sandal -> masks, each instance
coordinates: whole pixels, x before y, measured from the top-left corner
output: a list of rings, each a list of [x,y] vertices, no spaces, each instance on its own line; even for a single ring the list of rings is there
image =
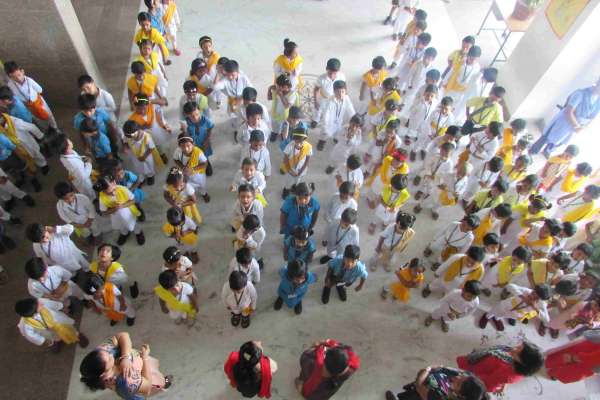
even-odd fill
[[[250,317],[249,315],[247,316],[241,316],[241,327],[244,328],[244,329],[249,327],[250,323]]]
[[[172,386],[173,382],[173,375],[166,375],[164,379],[165,379],[165,384],[163,388],[163,389],[167,389]]]
[[[237,327],[240,323],[241,318],[241,314],[236,314],[232,312],[231,315],[231,322],[232,326]]]

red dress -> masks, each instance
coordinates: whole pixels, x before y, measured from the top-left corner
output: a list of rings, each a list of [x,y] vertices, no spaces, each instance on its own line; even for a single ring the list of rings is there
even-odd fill
[[[269,357],[262,356],[260,361],[261,373],[261,382],[260,389],[258,393],[259,398],[271,398],[271,385],[272,377],[270,361]],[[239,351],[231,352],[224,366],[225,373],[229,379],[231,386],[235,388],[237,385],[233,372],[233,367],[238,363],[239,357]]]
[[[594,343],[584,338],[581,338],[565,345],[549,351],[546,357],[545,363],[545,367],[549,376],[558,380],[563,383],[570,383],[579,381],[595,374],[594,369],[600,367],[600,344]],[[565,355],[574,356],[578,358],[578,362],[565,361]]]
[[[514,370],[512,365],[498,358],[491,355],[488,355],[476,363],[470,364],[466,356],[457,357],[457,364],[459,368],[470,372],[479,377],[486,386],[486,390],[491,393],[503,390],[505,385],[508,384],[515,383],[523,379],[522,375],[517,374]]]

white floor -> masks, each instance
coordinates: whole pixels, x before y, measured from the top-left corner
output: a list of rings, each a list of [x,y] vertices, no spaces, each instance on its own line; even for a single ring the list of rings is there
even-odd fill
[[[417,370],[429,364],[455,365],[454,358],[482,345],[514,344],[525,336],[547,349],[563,341],[540,340],[531,326],[509,327],[505,333],[497,334],[490,328],[481,332],[472,318],[452,326],[449,334],[443,334],[436,325],[426,329],[422,322],[438,298],[435,294],[424,301],[417,292],[408,306],[382,301],[379,296],[380,287],[392,279],[392,275],[381,270],[371,274],[363,292],[349,292],[348,303],[341,303],[335,294],[327,307],[319,302],[325,268],[315,263],[311,267],[321,280],[311,289],[304,302],[304,314],[296,316],[289,310],[273,311],[279,268],[283,264],[278,226],[281,180],[277,174],[268,182],[267,197],[270,203],[265,213],[268,236],[264,249],[266,266],[259,287],[259,306],[249,329],[244,330],[230,326],[229,316],[220,300],[220,290],[225,280],[227,264],[233,254],[228,219],[235,197],[226,190],[236,168],[239,148],[233,142],[222,112],[216,118],[213,165],[216,173],[209,180],[210,204],[199,204],[205,220],[200,232],[201,263],[195,268],[200,280],[200,310],[197,324],[191,329],[175,325],[162,313],[152,292],[160,269],[162,251],[169,243],[160,230],[166,208],[161,192],[162,173],[144,205],[149,220],[143,225],[148,243],[140,248],[132,240],[124,247],[122,260],[132,278],[140,282],[142,293],[134,303],[138,311],[136,325],[129,330],[136,346],[149,342],[154,356],[160,359],[163,372],[175,374],[175,384],[169,392],[156,398],[183,399],[231,399],[240,398],[227,384],[222,367],[227,354],[249,339],[262,340],[266,353],[278,362],[280,369],[273,381],[273,399],[298,399],[292,382],[299,369],[298,359],[303,349],[318,339],[335,338],[353,346],[362,359],[361,370],[338,392],[337,399],[382,399],[386,388],[399,388],[413,379]],[[179,40],[183,52],[168,68],[170,87],[168,117],[172,126],[178,126],[176,107],[190,63],[197,52],[197,39],[204,34],[211,35],[220,54],[237,60],[258,89],[261,102],[266,102],[266,89],[272,80],[272,60],[281,52],[283,39],[287,37],[297,42],[305,59],[304,73],[321,74],[329,57],[339,57],[347,77],[352,98],[357,97],[361,74],[369,68],[372,58],[378,55],[391,56],[393,49],[389,28],[380,24],[388,11],[390,1],[340,0],[317,1],[311,0],[216,0],[209,2],[177,0],[183,23]],[[436,64],[443,69],[447,54],[459,45],[459,38],[477,28],[487,9],[489,2],[458,0],[449,5],[437,0],[424,0],[421,6],[427,10],[434,45],[440,53]],[[584,384],[562,385],[539,376],[508,388],[505,399],[575,399],[584,396]],[[420,254],[430,238],[449,221],[459,217],[459,210],[451,210],[435,224],[425,215],[419,215],[416,226],[417,235],[398,264]],[[311,163],[308,181],[316,182],[318,198],[323,206],[334,189],[332,178],[323,173],[327,160],[327,151],[316,154]],[[87,312],[82,323],[82,330],[96,343],[126,326],[111,327],[103,317]],[[114,399],[113,393],[89,393],[79,382],[78,365],[85,352],[77,350],[68,399]],[[365,259],[371,257],[376,238],[368,235],[366,228],[372,213],[362,200],[359,207],[362,251]],[[281,157],[276,147],[271,147],[273,166],[278,165]],[[453,24],[448,15],[462,15],[464,23]],[[324,225],[321,221],[314,237],[319,243]],[[317,259],[324,253],[319,245]]]

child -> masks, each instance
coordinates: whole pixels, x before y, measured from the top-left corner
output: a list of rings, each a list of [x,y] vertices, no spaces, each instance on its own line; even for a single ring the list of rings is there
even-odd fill
[[[487,296],[489,296],[500,289],[505,289],[510,283],[515,281],[515,278],[524,273],[527,265],[532,260],[532,253],[530,249],[522,246],[519,246],[514,249],[510,255],[503,258],[487,272],[481,281],[482,287],[482,292]]]
[[[88,274],[85,278],[83,285],[83,289],[86,294],[90,296],[95,306],[97,312],[104,313],[110,322],[110,326],[114,326],[125,318],[127,326],[133,326],[135,323],[136,313],[129,299],[125,297],[116,285],[110,282],[105,282],[98,274]]]
[[[224,283],[221,296],[224,303],[227,308],[231,313],[231,322],[232,326],[236,327],[241,324],[241,328],[248,328],[250,324],[250,317],[252,312],[256,310],[257,296],[256,290],[253,285],[244,272],[238,271],[234,271],[229,274],[228,282]]]
[[[485,271],[482,262],[484,259],[484,249],[476,246],[471,246],[464,254],[458,253],[451,256],[434,272],[434,279],[431,283],[426,285],[422,291],[422,295],[425,299],[430,295],[432,291],[441,291],[446,294],[457,288],[462,288],[468,280],[475,280],[479,281],[483,276]]]
[[[500,86],[494,86],[487,97],[475,97],[468,100],[466,104],[466,121],[462,129],[463,134],[468,134],[485,130],[489,126],[493,123],[501,124],[503,120],[504,109],[502,103],[507,90]],[[498,131],[502,131],[502,125]]]
[[[479,62],[479,58],[481,57],[481,47],[474,45],[468,49],[464,62],[457,63],[453,63],[449,73],[443,83],[446,95],[452,97],[454,101],[457,105],[464,103],[463,98],[466,94],[469,83],[478,76],[481,69]]]
[[[140,12],[137,17],[140,27],[134,36],[134,43],[139,43],[143,39],[149,39],[154,44],[158,45],[161,51],[163,64],[167,66],[171,64],[171,60],[169,60],[169,51],[167,47],[163,36],[156,28],[152,27],[152,16],[147,12]]]
[[[397,212],[404,203],[409,199],[410,195],[407,189],[407,180],[406,175],[397,174],[392,177],[389,184],[384,187],[381,193],[375,213],[376,221],[370,223],[368,230],[371,235],[374,235],[378,222],[382,230],[395,220]]]
[[[511,120],[509,127],[505,128],[503,133],[502,144],[501,149],[511,149],[519,140],[524,139],[529,143],[526,126],[527,126],[527,122],[524,119],[518,118]],[[510,152],[506,155],[510,155]],[[515,158],[514,156],[511,158]]]
[[[530,249],[533,253],[533,257],[537,259],[548,256],[556,237],[561,232],[561,224],[559,220],[546,218],[540,222],[531,224],[527,230],[518,237],[517,243]],[[506,246],[503,250],[503,255],[507,255],[508,253],[515,245],[514,244]]]
[[[352,285],[357,279],[361,279],[354,291],[360,291],[363,287],[369,274],[363,262],[359,260],[360,256],[360,248],[355,245],[348,245],[344,250],[343,256],[338,255],[336,258],[329,261],[327,273],[321,299],[324,305],[329,302],[331,287],[335,286],[341,301],[346,301],[347,297],[346,288]]]
[[[516,204],[512,206],[512,215],[505,220],[501,229],[503,243],[507,244],[514,243],[518,243],[518,238],[521,232],[536,222],[543,221],[547,210],[548,210],[553,206],[544,197],[537,195],[530,195],[528,201]]]
[[[312,235],[314,227],[318,219],[320,209],[320,205],[317,199],[311,195],[311,191],[306,183],[301,182],[293,187],[292,193],[293,195],[286,197],[281,207],[280,222],[280,233],[284,235],[284,239],[291,235],[293,228],[299,225],[303,227]]]
[[[484,164],[479,164],[479,169],[473,168],[473,173],[468,178],[468,179],[462,202],[464,209],[468,204],[468,202],[472,200],[475,194],[483,190],[490,188],[494,182],[496,182],[499,178],[504,166],[504,163],[502,158],[494,156],[490,160],[483,163]]]
[[[170,315],[168,316],[174,320],[175,324],[178,325],[185,322],[189,328],[195,324],[195,319],[198,308],[198,300],[193,287],[187,283],[179,280],[176,273],[170,270],[160,272],[158,279],[159,285],[154,288],[155,293],[159,299],[159,303],[163,312]]]
[[[298,86],[302,84],[302,80],[301,75],[303,63],[303,58],[299,55],[298,46],[296,43],[286,38],[283,43],[284,47],[283,53],[276,58],[273,64],[274,73],[276,78],[284,74],[288,75],[291,81],[291,89],[295,91]]]
[[[246,216],[252,214],[257,216],[262,224],[264,212],[262,203],[256,198],[256,192],[252,184],[240,184],[237,190],[238,195],[233,210],[233,215],[230,224],[234,232],[238,230]]]
[[[343,128],[355,114],[355,110],[350,98],[346,93],[347,89],[345,81],[335,81],[333,85],[334,94],[323,106],[321,122],[323,126],[322,132],[316,149],[320,151],[324,150],[327,140],[332,139],[340,140],[337,138],[341,135]]]
[[[521,321],[533,319],[537,316],[546,326],[550,320],[547,309],[547,302],[551,296],[551,287],[545,284],[536,285],[534,289],[527,288],[509,284],[507,287],[507,291],[511,296],[494,305],[491,310],[483,315],[479,322],[479,327],[484,330],[489,320],[493,321],[496,331],[504,331],[504,324],[502,319],[507,318],[510,325],[514,325],[517,319]]]
[[[401,105],[402,109],[406,105],[410,105],[416,99],[421,99],[425,90],[428,85],[433,85],[439,88],[440,78],[441,75],[438,69],[429,69],[425,74],[425,79],[423,83],[415,90],[409,91],[406,92]]]
[[[333,226],[337,227],[342,214],[347,208],[351,208],[357,211],[358,205],[354,198],[355,188],[351,182],[346,181],[341,184],[338,189],[338,193],[334,194],[329,200],[324,218],[328,226],[325,230],[329,230]]]
[[[500,157],[504,160],[505,168],[505,173],[508,174],[511,172],[510,169],[515,167],[518,159],[524,157],[529,157],[529,160],[524,160],[529,163],[527,165],[528,167],[531,163],[531,158],[527,154],[529,146],[529,142],[525,139],[520,139],[514,144],[509,145],[504,143],[506,136],[506,129],[505,131],[505,135],[503,139],[503,145],[499,149],[496,154],[496,156]],[[522,176],[518,176],[519,169],[516,167],[512,174],[517,175],[516,179],[522,178]]]
[[[141,214],[135,203],[135,197],[126,187],[117,185],[114,176],[107,175],[97,179],[96,186],[99,192],[99,210],[105,215],[110,215],[111,221],[112,229],[119,231],[118,245],[123,246],[126,242],[131,232],[135,232],[137,244],[142,246],[145,242],[145,236],[137,219]]]
[[[189,102],[184,105],[184,112],[186,116],[185,121],[181,123],[182,132],[187,132],[194,140],[194,145],[201,149],[207,159],[207,175],[212,175],[212,168],[210,165],[209,157],[214,153],[211,144],[211,138],[214,125],[212,121],[202,114],[201,110],[196,102]]]
[[[137,122],[128,119],[123,126],[123,130],[125,135],[125,147],[131,154],[130,158],[134,170],[141,180],[150,186],[154,184],[156,172],[156,169],[164,166],[161,156],[155,144],[151,134],[140,128]]]
[[[423,10],[416,10],[413,19],[404,32],[400,37],[394,53],[393,61],[389,68],[391,70],[395,69],[401,61],[404,68],[400,68],[396,76],[404,76],[408,69],[412,60],[408,60],[413,54],[418,56],[414,58],[415,61],[422,56],[422,50],[431,40],[431,35],[427,34],[428,38],[425,36],[421,37],[424,39],[423,45],[420,45],[421,54],[417,55],[417,43],[419,42],[419,36],[423,34],[427,28],[427,21],[426,23],[427,13]]]
[[[461,44],[461,48],[453,51],[450,53],[447,60],[448,64],[442,75],[444,79],[450,71],[454,68],[458,68],[464,61],[469,51],[475,44],[475,37],[471,36],[467,36],[462,39]]]
[[[205,88],[195,81],[192,76],[192,79],[185,81],[183,85],[184,94],[181,96],[179,104],[179,114],[181,119],[185,121],[186,115],[183,108],[189,102],[195,102],[203,115],[210,119],[211,114],[209,104],[209,98],[204,94],[210,92],[211,89]]]
[[[193,262],[186,256],[175,246],[168,246],[163,253],[163,257],[164,263],[161,269],[161,271],[171,270],[175,272],[179,280],[187,283],[192,286],[195,290],[198,279],[193,270]]]
[[[539,189],[540,191],[551,190],[559,181],[563,175],[567,172],[572,161],[579,153],[579,148],[575,145],[568,145],[561,155],[550,157],[546,162],[543,168],[538,174],[540,178],[540,184]]]
[[[177,32],[181,27],[181,23],[180,18],[176,4],[173,0],[162,0],[161,7],[163,11],[162,21],[164,25],[165,29],[165,39],[170,42],[172,47],[173,53],[177,56],[181,55],[181,51],[177,47]]]
[[[208,36],[203,36],[199,38],[199,44],[201,51],[196,56],[201,59],[206,63],[209,74],[213,80],[217,77],[217,64],[221,58],[218,52],[214,50],[212,38]]]
[[[397,133],[400,123],[396,115],[396,110],[398,109],[398,105],[395,101],[390,99],[386,102],[385,109],[376,116],[376,125],[370,133],[371,143],[363,158],[365,167],[364,166],[365,175],[369,175],[375,171],[386,155],[390,155],[402,145]]]
[[[332,58],[327,61],[326,68],[326,72],[318,77],[317,81],[315,83],[313,91],[313,101],[316,111],[311,122],[311,128],[315,129],[321,118],[324,104],[334,96],[334,83],[337,81],[346,81],[345,75],[340,71],[341,63],[337,58]]]
[[[296,259],[290,261],[279,270],[281,280],[277,291],[278,297],[274,304],[274,310],[280,310],[285,302],[286,306],[294,309],[295,314],[298,315],[302,313],[302,300],[306,294],[310,285],[318,281],[314,273],[308,271],[306,264],[300,259]]]
[[[166,179],[166,183],[163,189],[163,198],[173,207],[182,208],[186,216],[192,219],[198,225],[202,223],[202,217],[195,202],[197,201],[194,188],[191,184],[186,181],[183,171],[176,167],[172,167]]]
[[[24,150],[28,159],[38,168],[40,168],[43,175],[47,175],[50,169],[44,156],[41,152],[38,142],[44,138],[44,134],[37,126],[5,113],[0,113],[0,134],[4,135],[20,149]]]
[[[174,240],[175,244],[180,250],[184,251],[186,256],[189,256],[193,264],[197,264],[199,260],[197,249],[198,237],[198,227],[191,218],[187,217],[181,208],[173,207],[168,209],[166,215],[167,222],[163,225],[162,230],[166,235]]]
[[[581,273],[590,269],[588,262],[594,251],[593,246],[588,243],[579,243],[569,254],[570,262],[566,269],[570,273]]]
[[[237,138],[237,130],[240,124],[237,120],[236,113],[237,109],[242,105],[242,96],[243,90],[247,87],[253,87],[253,86],[249,79],[239,68],[239,64],[234,60],[227,60],[223,66],[223,77],[216,82],[213,90],[222,92],[227,98],[227,109],[231,122],[234,133],[234,138]]]
[[[59,146],[60,160],[67,171],[68,178],[78,192],[85,195],[92,201],[96,198],[96,193],[93,189],[93,184],[91,179],[91,175],[93,170],[92,164],[86,156],[80,156],[74,149],[72,141],[65,136]]]
[[[357,201],[360,194],[360,190],[363,185],[364,181],[364,177],[363,172],[361,168],[361,162],[360,157],[356,154],[350,154],[347,158],[344,164],[336,169],[334,173],[336,185],[338,187],[345,181],[353,183],[355,187],[355,198]]]
[[[265,105],[257,101],[258,94],[255,88],[251,87],[246,87],[242,92],[242,107],[237,108],[237,117],[240,124],[247,122],[246,115],[246,109],[249,104],[258,104],[262,109],[262,119],[268,128],[267,133],[271,131],[272,125],[268,109]]]
[[[173,159],[175,164],[183,173],[189,183],[193,186],[195,191],[200,193],[203,199],[206,203],[210,202],[210,197],[207,191],[206,184],[206,169],[208,160],[201,149],[194,145],[194,140],[188,133],[181,133],[178,137],[178,145],[173,154]]]
[[[271,113],[272,121],[270,140],[271,142],[275,141],[281,132],[282,123],[286,120],[291,106],[299,104],[299,96],[297,92],[292,90],[292,81],[290,76],[286,74],[282,74],[277,77],[275,81],[275,85],[270,86],[268,92],[268,100],[272,101]]]
[[[27,107],[19,97],[15,97],[11,89],[7,86],[0,86],[0,110],[7,113],[12,116],[20,119],[29,123],[35,123],[34,119],[32,114]]]
[[[245,122],[239,125],[241,130],[240,140],[243,147],[242,151],[243,153],[244,148],[248,146],[250,139],[250,135],[252,131],[257,130],[264,132],[269,132],[271,129],[263,117],[264,114],[262,106],[257,103],[250,103],[245,108]],[[237,141],[237,135],[236,137],[236,143]]]
[[[472,213],[476,213],[481,210],[494,207],[499,204],[503,203],[503,193],[505,193],[508,188],[508,184],[504,178],[499,177],[492,185],[489,189],[479,191],[465,209],[465,213],[469,214]]]
[[[569,168],[566,172],[561,175],[554,185],[546,189],[545,195],[549,200],[559,199],[563,197],[577,194],[577,192],[581,190],[589,179],[589,177],[592,172],[592,168],[589,163],[583,162],[576,165],[575,168]]]
[[[409,23],[414,17],[416,11],[419,4],[419,0],[394,0],[392,3],[392,8],[389,15],[385,20],[384,25],[391,22],[391,17],[393,13],[395,8],[399,11],[396,12],[396,17],[393,22],[393,30],[392,39],[395,41],[399,39],[400,35],[404,33]]]
[[[21,145],[17,145],[1,132],[0,133],[0,168],[7,171],[10,174],[16,176],[16,187],[22,186],[25,182],[25,175],[29,177],[35,192],[41,191],[42,187],[36,176],[37,168],[29,155]]]
[[[556,212],[555,217],[559,219],[563,222],[579,223],[589,219],[597,213],[598,209],[598,198],[600,198],[600,186],[594,185],[588,185],[581,194],[577,192],[561,197],[557,201],[558,208]]]
[[[47,299],[60,302],[65,306],[65,310],[69,309],[71,314],[76,307],[71,301],[72,298],[82,299],[81,289],[71,280],[72,276],[68,270],[58,265],[54,265],[48,266],[40,257],[33,257],[25,263],[25,272],[28,278],[27,287],[29,294],[34,297],[40,299]]]
[[[138,44],[140,55],[133,60],[138,61],[144,65],[146,74],[151,74],[158,78],[157,85],[161,97],[167,98],[168,81],[165,68],[157,53],[153,49],[153,43],[148,39],[142,39]]]
[[[476,280],[469,280],[464,285],[462,289],[455,289],[447,294],[440,300],[440,304],[425,321],[425,326],[430,326],[434,320],[439,320],[441,325],[441,329],[446,334],[449,330],[448,320],[453,321],[467,316],[473,313],[479,306],[479,296],[481,292],[480,283]]]
[[[505,164],[504,167],[503,174],[506,178],[511,186],[514,186],[517,182],[521,180],[527,176],[527,172],[528,167],[533,163],[532,158],[526,154],[522,154],[515,159],[513,164],[512,159],[510,164]]]
[[[269,150],[265,145],[265,136],[263,131],[259,130],[252,130],[250,133],[250,144],[246,149],[242,151],[242,159],[247,157],[254,160],[256,164],[256,170],[264,175],[265,180],[269,179],[271,175],[271,163]]]
[[[425,257],[429,257],[434,253],[440,252],[438,262],[433,263],[436,269],[451,256],[458,253],[464,253],[470,248],[474,238],[473,231],[480,225],[480,219],[476,214],[465,215],[460,221],[455,221],[451,223],[430,243],[427,246],[423,253]]]
[[[444,136],[450,126],[454,125],[455,121],[453,112],[453,101],[451,97],[446,96],[441,99],[439,106],[433,111],[429,113],[426,121],[420,127],[419,138],[422,139],[418,141],[416,145],[416,151],[418,151],[421,159],[424,160],[429,147],[428,145],[437,138]],[[425,89],[427,90],[428,85]]]
[[[149,186],[154,184],[154,181],[150,179],[146,179],[145,181],[129,170],[125,170],[122,163],[117,160],[111,160],[111,162],[107,164],[103,174],[106,175],[110,175],[114,177],[117,184],[125,187],[133,193],[135,204],[140,213],[138,220],[140,222],[144,222],[146,218],[145,213],[141,206],[146,196],[141,187],[145,182]],[[162,161],[160,157],[156,157],[161,161],[162,166]]]
[[[303,126],[292,129],[292,141],[284,148],[284,156],[282,164],[282,170],[286,173],[286,177],[282,194],[282,198],[286,199],[290,193],[290,189],[293,185],[297,185],[301,184],[307,171],[312,153],[312,146],[307,140],[307,131]]]
[[[563,251],[565,248],[568,241],[577,233],[578,229],[577,225],[571,222],[563,222],[561,226],[561,231],[557,237],[556,236],[552,247],[549,253],[552,254]],[[590,243],[594,241],[593,236],[590,232],[593,223],[587,223],[585,227],[586,241],[590,242]]]
[[[250,214],[244,218],[241,226],[236,233],[236,237],[234,241],[234,250],[238,250],[239,248],[246,247],[250,249],[254,257],[257,258],[257,263],[261,269],[265,266],[261,256],[261,248],[266,236],[266,232],[259,219],[256,215]]]
[[[415,288],[419,288],[422,284],[424,280],[424,274],[425,268],[418,258],[413,258],[411,261],[406,263],[394,272],[399,281],[390,284],[389,289],[384,286],[381,292],[381,296],[383,299],[387,299],[388,293],[391,291],[393,298],[407,304],[410,298],[410,289]]]
[[[359,96],[360,105],[358,111],[358,113],[364,116],[370,104],[375,102],[377,92],[378,92],[383,82],[388,77],[388,72],[385,68],[387,64],[383,56],[377,56],[372,60],[371,69],[366,72],[362,75],[362,79]]]
[[[537,189],[536,189],[539,184],[539,180],[536,174],[529,174],[519,181],[514,185],[510,186],[506,193],[503,196],[505,201],[513,206],[521,204],[527,204],[531,195],[537,194]]]
[[[27,193],[15,186],[8,176],[0,166],[0,199],[3,203],[3,207],[6,211],[10,211],[14,207],[15,203],[15,199],[21,200],[29,207],[34,207],[35,203],[34,199]]]
[[[481,210],[475,214],[480,218],[480,223],[474,233],[473,245],[482,246],[484,236],[488,233],[492,232],[499,235],[502,226],[505,220],[511,217],[512,213],[512,208],[510,204],[502,203],[493,208]]]
[[[245,158],[242,161],[241,168],[235,175],[232,183],[229,189],[232,192],[237,192],[240,185],[245,184],[250,185],[254,188],[256,199],[260,201],[264,208],[267,204],[266,200],[264,197],[263,193],[266,187],[266,181],[264,175],[260,172],[257,171],[255,159]]]
[[[163,10],[160,4],[160,0],[144,0],[144,3],[148,9],[148,13],[151,18],[151,23],[152,27],[156,29],[160,34],[164,36],[165,31],[162,17],[163,15]]]
[[[335,169],[334,165],[341,165],[353,154],[357,154],[359,149],[358,149],[362,141],[362,131],[361,133],[362,119],[358,114],[351,117],[349,123],[348,127],[345,133],[338,136],[340,137],[334,140],[338,141],[336,142],[330,154],[330,162],[325,171],[327,174],[331,174]]]
[[[86,74],[79,76],[77,81],[78,87],[82,94],[90,94],[94,96],[96,100],[96,108],[105,111],[110,117],[113,122],[116,122],[116,114],[117,108],[113,96],[107,91],[98,87],[92,77]]]
[[[15,308],[15,312],[21,317],[17,326],[22,336],[31,343],[38,346],[47,346],[58,352],[63,343],[66,344],[78,343],[81,348],[86,348],[89,343],[88,338],[74,327],[75,321],[69,317],[62,311],[63,305],[59,302],[45,299],[41,300],[30,298],[16,301]]]
[[[303,226],[297,226],[292,229],[292,234],[284,240],[283,258],[286,261],[300,260],[307,265],[311,262],[316,249],[314,240],[310,239],[308,232]]]
[[[440,215],[433,211],[439,203],[440,186],[447,187],[452,177],[454,169],[453,163],[451,159],[451,154],[455,147],[453,143],[449,142],[445,142],[440,146],[439,155],[433,155],[427,159],[424,169],[424,182],[422,190],[419,190],[415,196],[415,199],[418,200],[422,197],[426,202],[423,202],[425,207],[431,208],[432,212],[432,217],[435,221]],[[422,209],[421,203],[414,207],[414,213],[419,213]]]
[[[106,282],[110,282],[116,285],[122,290],[128,283],[128,277],[122,265],[118,262],[117,262],[121,255],[121,250],[116,246],[107,243],[103,243],[97,247],[97,261],[90,262],[90,271],[95,274],[98,274]],[[139,292],[137,281],[130,287],[132,298],[136,298]]]
[[[393,78],[386,78],[381,84],[381,88],[373,96],[369,104],[365,121],[368,125],[367,131],[370,131],[373,126],[376,126],[377,122],[377,115],[385,109],[385,105],[388,100],[392,100],[398,104],[401,102],[401,96],[396,87],[396,80]]]
[[[35,223],[28,226],[25,231],[25,235],[33,244],[33,251],[35,255],[43,260],[46,265],[59,265],[66,269],[74,276],[79,269],[86,271],[89,269],[89,263],[84,256],[85,253],[78,248],[75,243],[71,240],[70,235],[74,232],[74,228],[71,224],[52,226],[45,226],[39,223]]]
[[[547,284],[554,285],[559,282],[564,273],[563,271],[567,269],[570,262],[570,258],[567,253],[558,251],[560,252],[552,253],[548,258],[534,259],[530,260],[527,266],[527,280],[530,288],[534,288],[537,284]]]
[[[434,98],[437,97],[438,90],[436,86],[430,85],[425,88],[422,98],[415,101],[410,109],[406,129],[404,130],[403,141],[405,148],[410,149],[410,161],[416,161],[416,150],[424,146],[427,141],[427,137],[428,129],[425,125],[430,115],[434,109]],[[420,152],[423,161],[425,157],[424,152]]]
[[[397,51],[402,51],[401,56],[401,62],[399,57],[394,59],[399,65],[396,76],[398,80],[398,89],[403,92],[406,87],[407,78],[409,78],[411,73],[411,69],[416,68],[421,68],[423,67],[418,65],[425,55],[425,52],[427,47],[431,41],[431,35],[428,33],[421,33],[415,36],[409,36],[406,41],[402,50],[397,49]]]
[[[466,104],[471,98],[484,97],[488,95],[496,84],[498,72],[497,68],[485,68],[472,77],[462,95],[460,100],[456,103],[455,114],[459,116],[458,121],[460,124],[464,123],[465,118]]]
[[[405,175],[409,174],[409,167],[406,161],[407,157],[407,152],[403,149],[398,149],[388,155],[384,154],[381,163],[374,168],[374,173],[367,181],[367,186],[371,186],[367,196],[367,201],[370,208],[375,208],[378,200],[385,186],[389,184],[393,176],[398,174]]]
[[[84,118],[79,126],[79,130],[84,139],[84,143],[90,143],[90,147],[85,150],[86,154],[93,157],[97,164],[101,166],[108,161],[113,159],[113,156],[110,141],[107,136],[101,133],[98,129],[96,121],[90,118]]]
[[[7,83],[13,94],[19,98],[27,107],[33,115],[37,125],[48,126],[49,131],[56,133],[58,130],[55,118],[50,108],[42,94],[43,90],[41,86],[34,80],[30,77],[26,75],[24,69],[19,66],[15,61],[8,61],[4,63],[4,70],[9,78]]]
[[[161,109],[151,103],[146,95],[140,93],[134,96],[135,111],[127,119],[136,122],[141,129],[149,131],[156,146],[160,154],[164,164],[167,164],[167,159],[166,152],[169,150],[172,131],[170,127],[164,118]]]
[[[478,132],[471,134],[467,148],[463,154],[459,157],[459,161],[463,162],[467,159],[473,166],[474,171],[481,171],[483,170],[482,166],[494,157],[498,149],[499,145],[498,137],[502,131],[503,128],[501,123],[493,121],[486,127],[485,127],[483,132]]]
[[[131,110],[135,110],[135,97],[139,94],[143,94],[149,101],[152,105],[163,106],[167,106],[168,101],[161,95],[158,77],[152,74],[146,72],[146,69],[143,63],[139,61],[134,61],[131,65],[131,72],[132,74],[127,81],[128,97]]]
[[[415,232],[412,228],[416,219],[414,215],[398,211],[395,224],[390,224],[380,235],[378,243],[375,249],[375,256],[371,264],[371,271],[375,271],[379,264],[383,265],[385,271],[390,273],[392,260],[395,254],[402,253],[406,248],[408,244],[413,237]]]
[[[252,250],[247,247],[242,247],[236,251],[234,256],[231,260],[229,264],[229,274],[234,271],[240,271],[246,274],[252,283],[255,285],[260,282],[260,267],[257,261],[252,254]]]
[[[56,207],[58,215],[66,224],[70,224],[74,226],[77,235],[88,239],[88,243],[93,244],[99,239],[101,234],[95,221],[96,215],[95,209],[89,198],[82,194],[76,193],[74,188],[70,183],[62,181],[57,183],[54,188],[54,193],[58,199]]]

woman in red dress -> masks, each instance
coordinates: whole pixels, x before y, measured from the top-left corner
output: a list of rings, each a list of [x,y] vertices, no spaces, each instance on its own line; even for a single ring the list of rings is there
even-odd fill
[[[552,379],[556,379],[563,383],[570,383],[579,381],[595,374],[600,366],[600,330],[589,330],[583,333],[583,337],[567,344],[548,351],[546,355],[545,365],[548,376]]]
[[[273,360],[263,354],[262,342],[258,341],[250,341],[245,343],[240,347],[239,351],[231,352],[224,366],[225,373],[229,379],[231,386],[237,389],[244,397],[249,398],[256,396],[260,398],[271,398],[271,386],[272,376],[277,370],[277,363]]]

